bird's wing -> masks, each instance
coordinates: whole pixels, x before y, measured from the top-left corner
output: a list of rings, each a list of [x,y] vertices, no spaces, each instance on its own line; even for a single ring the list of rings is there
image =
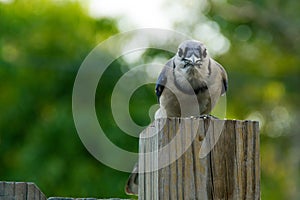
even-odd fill
[[[174,59],[170,59],[166,64],[160,74],[156,83],[156,85],[155,89],[158,100],[159,103],[160,96],[161,96],[166,84],[167,80],[167,76],[168,68],[173,67],[173,68],[176,67],[172,65],[174,65],[173,60]]]
[[[225,70],[222,66],[222,65],[215,61],[216,60],[210,59],[214,62],[212,63],[215,64],[221,73],[222,81],[222,86],[221,95],[224,95],[228,88],[228,78],[227,74]]]

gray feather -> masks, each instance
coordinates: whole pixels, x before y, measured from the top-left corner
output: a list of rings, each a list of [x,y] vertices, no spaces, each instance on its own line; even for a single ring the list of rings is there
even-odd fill
[[[172,63],[173,59],[170,59],[166,64],[163,69],[159,76],[157,81],[156,83],[156,87],[155,89],[158,100],[159,103],[160,96],[161,96],[166,84],[167,80],[167,70],[168,66],[170,68],[174,67],[172,66],[173,62]]]

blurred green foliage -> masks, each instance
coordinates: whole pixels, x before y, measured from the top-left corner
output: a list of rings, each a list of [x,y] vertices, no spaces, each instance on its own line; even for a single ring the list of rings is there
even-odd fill
[[[0,180],[21,181],[34,181],[47,196],[106,197],[126,197],[123,190],[128,174],[111,169],[103,165],[91,156],[84,147],[77,135],[72,116],[72,90],[77,71],[87,54],[100,42],[118,32],[116,22],[110,18],[95,19],[88,16],[82,5],[75,1],[34,0],[29,3],[24,0],[16,0],[9,3],[0,3],[0,156]],[[278,1],[268,0],[252,1],[233,0],[229,1],[210,1],[206,18],[217,23],[223,35],[229,39],[231,45],[229,51],[216,58],[227,70],[229,77],[229,91],[227,95],[227,118],[254,119],[260,121],[261,131],[262,199],[299,199],[300,166],[299,147],[300,114],[299,110],[300,60],[300,2],[292,0]],[[110,108],[110,98],[114,85],[127,69],[126,63],[118,58],[100,79],[104,86],[97,89],[96,106],[99,122],[111,140],[119,147],[133,151],[137,151],[138,140],[123,133],[115,124]],[[150,121],[148,110],[156,101],[153,84],[139,88],[132,97],[129,106],[133,118],[138,124],[147,125]],[[157,52],[149,51],[142,57],[147,63]],[[172,56],[166,53],[165,57]],[[181,23],[182,27],[188,26]]]
[[[124,196],[123,188],[127,175],[106,167],[94,159],[85,149],[77,135],[72,116],[72,93],[73,85],[78,68],[91,49],[97,44],[111,35],[116,34],[118,31],[113,20],[109,19],[93,19],[88,16],[79,3],[71,2],[55,2],[43,0],[31,2],[23,1],[16,1],[6,4],[0,3],[0,92],[0,153],[1,157],[0,164],[0,179],[14,181],[34,181],[43,191],[48,196],[82,196],[109,197],[120,194]]]

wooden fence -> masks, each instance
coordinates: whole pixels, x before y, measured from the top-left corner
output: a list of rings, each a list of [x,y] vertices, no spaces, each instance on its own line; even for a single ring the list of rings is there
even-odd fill
[[[144,200],[179,200],[183,199],[194,200],[237,200],[241,199],[250,200],[260,200],[260,174],[259,131],[258,122],[252,121],[226,120],[190,118],[173,118],[171,119],[163,119],[157,120],[140,134],[140,144],[139,171],[144,173],[139,173],[139,199]],[[22,182],[0,182],[0,200],[47,200],[45,196],[35,184]],[[95,200],[97,198],[73,198],[51,197],[48,200]],[[119,198],[110,198],[116,200]]]
[[[98,200],[95,198],[80,198],[60,197],[51,197],[47,199],[47,198],[41,191],[34,183],[24,182],[0,182],[0,200]],[[112,198],[109,200],[121,200],[118,198]],[[97,199],[100,200],[102,199]]]

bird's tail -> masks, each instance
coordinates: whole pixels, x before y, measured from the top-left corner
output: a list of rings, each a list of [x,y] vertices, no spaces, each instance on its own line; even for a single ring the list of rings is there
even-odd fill
[[[131,195],[138,195],[138,178],[139,180],[138,175],[138,163],[136,163],[134,167],[132,172],[129,177],[126,184],[125,189],[126,194]]]

